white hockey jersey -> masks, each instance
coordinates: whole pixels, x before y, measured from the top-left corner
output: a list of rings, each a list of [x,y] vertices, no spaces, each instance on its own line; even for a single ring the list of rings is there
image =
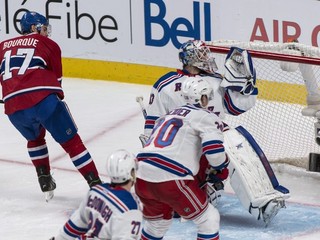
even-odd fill
[[[106,183],[105,184],[97,185],[91,188],[86,197],[82,202],[79,207],[65,224],[59,235],[54,239],[59,240],[73,240],[77,237],[83,235],[91,237],[95,239],[108,240],[123,240],[140,239],[142,226],[142,215],[138,199],[135,195],[120,187],[112,187]]]
[[[219,117],[212,112],[188,104],[179,108],[174,109],[166,115],[158,119],[154,129],[148,141],[145,146],[137,156],[139,163],[137,177],[152,182],[160,182],[178,179],[192,179],[197,173],[199,169],[199,159],[203,153],[206,157],[210,165],[216,169],[220,169],[225,167],[227,163],[223,143],[223,124]]]
[[[175,72],[169,72],[158,80],[153,86],[150,95],[149,102],[147,108],[147,115],[144,128],[144,134],[149,136],[155,123],[155,120],[169,112],[169,111],[185,104],[185,100],[182,96],[181,91],[182,82],[187,78],[195,75],[191,75],[184,70],[178,70]],[[212,85],[214,98],[209,103],[208,110],[212,111],[218,115],[221,119],[225,119],[225,113],[233,115],[239,115],[253,107],[256,102],[257,91],[254,91],[252,95],[242,95],[241,93],[220,87],[222,76],[217,73],[213,74],[200,74],[200,76],[208,81]]]

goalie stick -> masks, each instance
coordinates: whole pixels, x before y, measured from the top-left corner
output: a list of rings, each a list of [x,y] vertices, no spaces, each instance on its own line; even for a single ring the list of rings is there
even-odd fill
[[[136,102],[139,103],[140,107],[144,117],[145,120],[147,116],[147,113],[145,107],[143,103],[143,97],[141,96],[137,96],[136,98]]]

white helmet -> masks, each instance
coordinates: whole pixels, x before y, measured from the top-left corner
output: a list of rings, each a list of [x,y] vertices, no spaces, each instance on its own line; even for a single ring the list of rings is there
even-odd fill
[[[184,80],[182,84],[182,94],[187,103],[193,104],[193,105],[197,104],[201,104],[199,105],[204,108],[207,106],[208,102],[203,102],[202,103],[201,98],[204,94],[206,96],[208,101],[212,99],[213,95],[213,89],[208,82],[199,76],[195,77],[189,77]]]
[[[107,174],[110,178],[112,183],[123,183],[129,180],[135,181],[135,173],[137,169],[136,157],[131,153],[123,149],[121,149],[114,152],[108,157],[106,169],[107,170]]]
[[[179,59],[183,64],[184,65],[188,65],[196,67],[208,73],[212,73],[217,72],[218,68],[212,53],[211,53],[209,48],[205,43],[204,41],[198,40],[190,40],[182,44],[179,50]]]

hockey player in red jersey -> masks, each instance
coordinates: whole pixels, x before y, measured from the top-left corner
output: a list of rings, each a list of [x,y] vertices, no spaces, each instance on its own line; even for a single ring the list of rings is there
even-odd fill
[[[45,193],[47,201],[53,197],[53,191],[56,187],[55,182],[51,175],[50,170],[49,156],[45,138],[47,130],[69,155],[74,165],[86,180],[90,187],[101,182],[95,164],[77,132],[77,128],[65,102],[63,101],[64,95],[61,84],[62,76],[61,50],[57,43],[49,38],[51,27],[44,16],[36,12],[27,11],[23,16],[20,23],[22,36],[2,41],[0,47],[1,72],[0,79],[4,104],[5,112],[11,122],[27,141],[27,149],[32,162],[36,169],[41,190]]]

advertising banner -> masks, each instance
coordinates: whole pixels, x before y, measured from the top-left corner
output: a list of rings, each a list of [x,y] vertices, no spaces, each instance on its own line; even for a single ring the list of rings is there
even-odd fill
[[[292,38],[298,38],[300,42],[315,46],[319,46],[319,38],[320,24],[318,15],[320,7],[320,1],[312,0],[305,1],[297,0],[255,0],[116,0],[20,0],[0,0],[0,41],[19,34],[19,20],[25,11],[30,10],[36,11],[46,16],[52,26],[52,39],[60,44],[64,58],[93,60],[109,62],[125,63],[176,68],[181,66],[178,57],[178,49],[183,42],[190,39],[214,40],[227,39],[246,41],[284,42]]]

